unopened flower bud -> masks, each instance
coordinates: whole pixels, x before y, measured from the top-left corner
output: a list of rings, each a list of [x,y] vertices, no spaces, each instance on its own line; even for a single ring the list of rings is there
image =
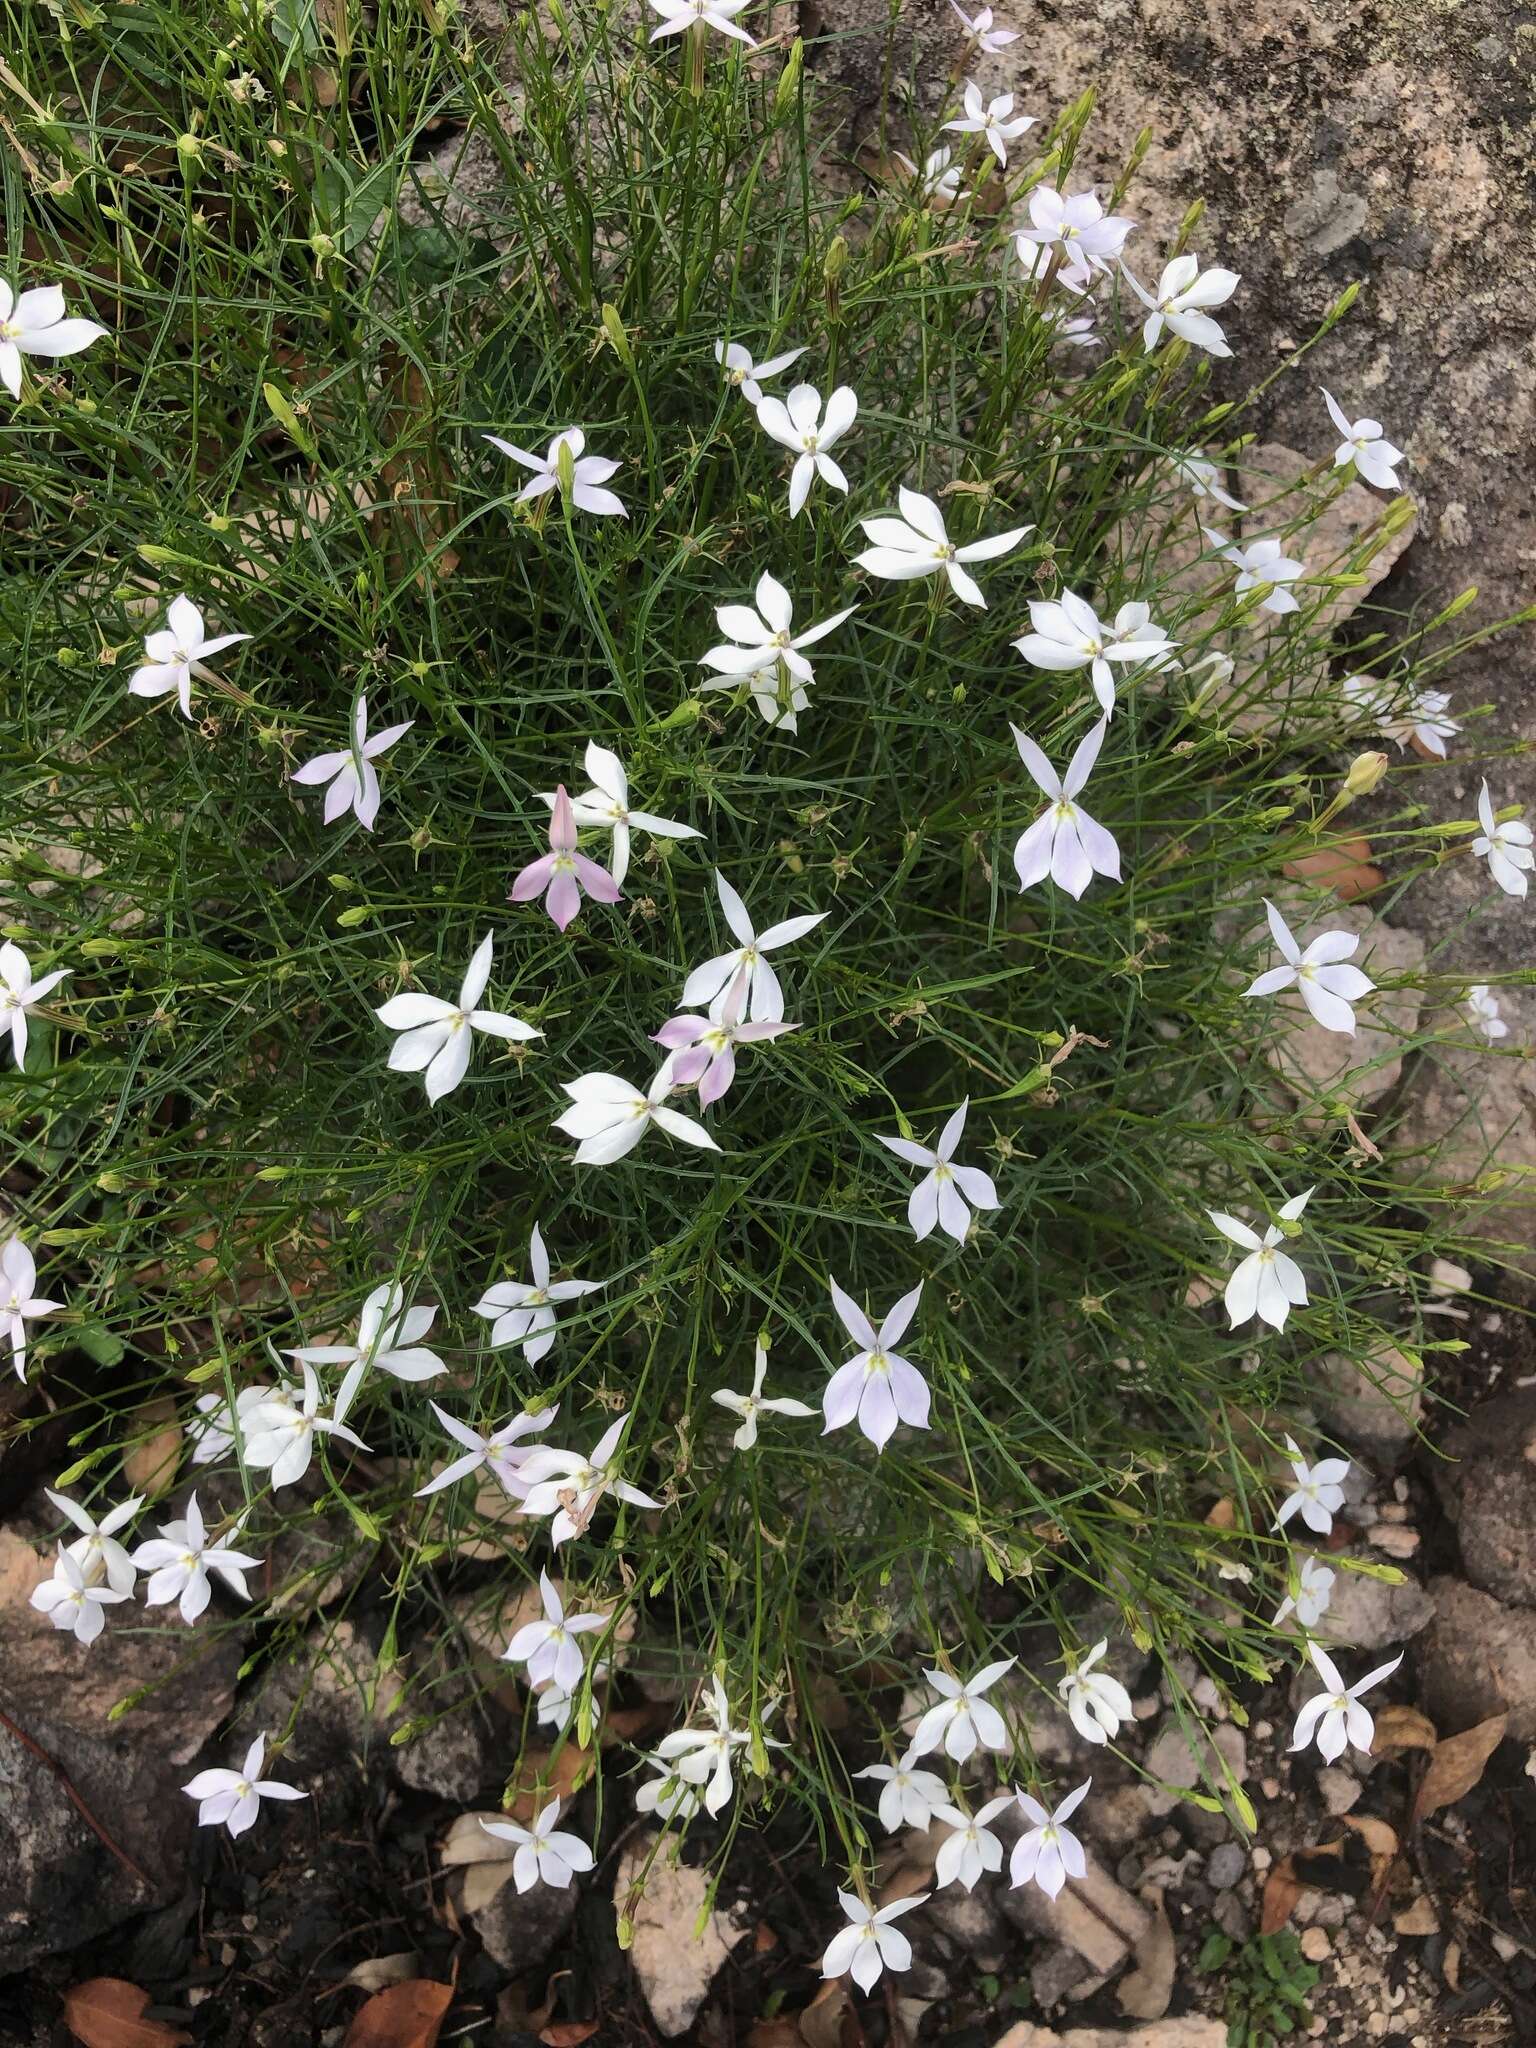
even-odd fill
[[[569,503],[573,492],[575,481],[575,455],[568,440],[562,439],[558,447],[556,458],[556,475],[562,495]]]
[[[1351,763],[1342,787],[1342,793],[1346,801],[1368,794],[1376,788],[1386,774],[1389,763],[1385,753],[1378,751],[1368,751],[1360,754]]]

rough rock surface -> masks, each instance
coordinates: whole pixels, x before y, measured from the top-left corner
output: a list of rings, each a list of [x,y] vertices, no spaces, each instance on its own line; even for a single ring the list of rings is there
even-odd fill
[[[1026,2021],[1019,2022],[1002,2036],[995,2048],[1226,2048],[1228,2033],[1224,2022],[1196,2015],[1191,2015],[1128,2028],[1072,2028],[1062,2032]]]
[[[1071,190],[1114,178],[1143,127],[1152,140],[1125,207],[1141,224],[1126,253],[1145,283],[1191,202],[1206,204],[1192,246],[1241,273],[1243,284],[1224,316],[1236,358],[1217,372],[1222,396],[1238,397],[1306,339],[1346,285],[1362,282],[1361,298],[1294,374],[1276,381],[1249,422],[1264,437],[1326,459],[1333,441],[1317,388],[1324,384],[1352,411],[1377,414],[1410,457],[1404,477],[1420,509],[1419,532],[1383,595],[1426,616],[1471,584],[1482,592],[1473,619],[1488,622],[1529,602],[1536,554],[1536,506],[1515,457],[1536,431],[1536,308],[1526,284],[1536,240],[1530,86],[1536,47],[1521,13],[1496,0],[1440,5],[1311,0],[1093,0],[1086,7],[1015,12],[1019,41],[966,67],[985,93],[1015,91],[1019,110],[1047,119],[1091,86],[1097,103],[1072,173]],[[1450,860],[1393,915],[1447,945],[1440,965],[1478,977],[1528,960],[1526,906],[1506,899],[1466,929],[1467,910],[1491,893],[1469,859]],[[855,141],[874,128],[886,93],[885,0],[801,0],[800,25],[841,34],[809,60],[844,86]],[[1529,633],[1478,645],[1446,672],[1456,711],[1493,701],[1492,731],[1504,737],[1536,734]],[[963,46],[948,0],[908,0],[899,18],[920,49],[897,73],[917,78],[920,116],[930,119]],[[1434,782],[1435,814],[1471,817],[1478,776]],[[1491,764],[1504,800],[1536,797],[1529,761]]]
[[[1441,1047],[1420,1056],[1399,1117],[1381,1142],[1394,1172],[1405,1182],[1457,1187],[1497,1172],[1502,1178],[1498,1203],[1471,1208],[1460,1221],[1477,1235],[1514,1244],[1530,1258],[1536,1255],[1536,1062],[1519,1051],[1493,1051],[1482,1040]]]
[[[707,1910],[714,1879],[709,1868],[672,1861],[670,1849],[655,1858],[656,1838],[648,1835],[634,1843],[622,1857],[615,1881],[615,1899],[623,1904],[633,1885],[643,1880],[644,1889],[631,1909],[633,1928],[631,1960],[656,2027],[665,2038],[674,2038],[690,2028],[717,1973],[747,1930],[719,1908]]]
[[[127,1916],[173,1897],[182,1885],[196,1813],[181,1791],[197,1753],[231,1706],[241,1649],[235,1640],[199,1643],[178,1631],[118,1634],[107,1658],[49,1628],[23,1603],[0,1612],[0,1709],[60,1766],[98,1822],[151,1881],[142,1885],[87,1824],[56,1775],[7,1728],[0,1726],[0,1976],[23,1969],[42,1956],[74,1948]],[[115,1704],[149,1687],[143,1700],[115,1722],[107,1718]]]
[[[1321,1414],[1342,1438],[1379,1459],[1391,1462],[1413,1442],[1422,1407],[1424,1370],[1423,1358],[1382,1341],[1358,1362],[1339,1353],[1327,1353],[1312,1370]]]
[[[1364,1651],[1400,1645],[1421,1632],[1434,1617],[1434,1603],[1422,1587],[1410,1577],[1398,1585],[1341,1568],[1338,1558],[1324,1558],[1336,1571],[1328,1611],[1319,1633],[1325,1638]]]
[[[1508,1708],[1508,1734],[1518,1741],[1536,1741],[1536,1611],[1502,1607],[1498,1601],[1459,1580],[1445,1577],[1432,1580],[1429,1590],[1436,1609],[1434,1622],[1421,1639],[1418,1656],[1424,1707],[1443,1732],[1457,1732]]]

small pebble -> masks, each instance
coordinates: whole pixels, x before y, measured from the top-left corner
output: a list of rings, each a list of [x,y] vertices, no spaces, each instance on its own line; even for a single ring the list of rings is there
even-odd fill
[[[1300,1945],[1302,1953],[1309,1961],[1322,1962],[1331,1952],[1331,1940],[1327,1931],[1321,1927],[1311,1926],[1306,1929],[1301,1936]]]
[[[1279,1781],[1273,1777],[1262,1778],[1260,1789],[1266,1799],[1275,1799],[1280,1796],[1281,1788]]]
[[[1367,1531],[1367,1540],[1376,1548],[1393,1557],[1404,1558],[1412,1556],[1420,1546],[1421,1539],[1418,1531],[1407,1527],[1395,1526],[1378,1522]]]
[[[1349,1772],[1336,1767],[1326,1767],[1318,1772],[1317,1783],[1328,1813],[1336,1817],[1348,1812],[1358,1801],[1362,1789],[1356,1778]]]
[[[1365,2022],[1365,2032],[1368,2039],[1381,2039],[1386,2036],[1392,2025],[1391,2017],[1388,2013],[1378,2010],[1367,2015]]]
[[[1405,1524],[1409,1518],[1409,1509],[1397,1501],[1383,1505],[1379,1511],[1381,1520],[1389,1524]]]
[[[1252,1739],[1256,1742],[1262,1742],[1270,1738],[1274,1732],[1273,1724],[1268,1719],[1259,1721],[1252,1725],[1251,1733]]]
[[[1268,1848],[1262,1845],[1256,1845],[1251,1853],[1251,1863],[1256,1874],[1262,1875],[1270,1869],[1273,1860],[1272,1853]]]
[[[1242,1846],[1235,1842],[1226,1842],[1215,1848],[1207,1860],[1205,1874],[1208,1883],[1218,1891],[1228,1890],[1239,1882],[1247,1869],[1248,1859]]]

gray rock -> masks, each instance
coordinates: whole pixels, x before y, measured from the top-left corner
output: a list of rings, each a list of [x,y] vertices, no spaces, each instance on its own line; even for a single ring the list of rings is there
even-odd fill
[[[1061,1943],[1048,1943],[1030,1968],[1030,1988],[1036,2004],[1045,2012],[1060,2004],[1092,1974],[1088,1962],[1074,1949]]]
[[[1071,2028],[1060,2032],[1027,2020],[1015,2023],[996,2043],[994,2048],[1226,2048],[1228,2034],[1225,2022],[1192,2015],[1127,2027]]]
[[[1234,1841],[1217,1845],[1206,1861],[1205,1880],[1217,1891],[1228,1890],[1239,1882],[1248,1868],[1248,1858],[1242,1846]]]
[[[669,1850],[656,1857],[656,1837],[647,1833],[624,1851],[615,1879],[615,1901],[621,1911],[628,1911],[632,1924],[631,1962],[658,2032],[670,2039],[689,2030],[716,1976],[747,1929],[711,1903],[715,1879],[709,1867],[673,1861]],[[917,1985],[904,1979],[903,1988],[920,1996]]]
[[[1509,1176],[1509,1199],[1466,1203],[1443,1217],[1447,1227],[1454,1221],[1474,1235],[1508,1242],[1536,1255],[1536,1208],[1529,1176],[1536,1174],[1536,1063],[1517,1054],[1499,1053],[1481,1045],[1439,1046],[1419,1059],[1399,1115],[1386,1134],[1377,1136],[1392,1171],[1404,1183],[1468,1189],[1484,1175],[1496,1158],[1499,1171]]]
[[[1317,1785],[1327,1811],[1331,1816],[1338,1817],[1351,1810],[1359,1800],[1362,1788],[1357,1778],[1349,1771],[1336,1766],[1329,1766],[1318,1770]]]
[[[1216,1925],[1234,1941],[1246,1941],[1252,1932],[1253,1922],[1249,1909],[1236,1892],[1229,1890],[1217,1895],[1212,1908],[1212,1917]]]
[[[985,1884],[969,1892],[957,1884],[935,1891],[921,1912],[924,1919],[975,1969],[986,1971],[1000,1968],[1006,1956],[1009,1936],[993,1887]]]
[[[1150,1789],[1138,1780],[1106,1790],[1102,1795],[1097,1790],[1081,1811],[1081,1832],[1111,1852],[1118,1854],[1131,1849],[1150,1834],[1153,1816]]]
[[[1004,1891],[999,1900],[1006,1918],[1026,1933],[1063,1944],[1077,1953],[1098,1977],[1109,1976],[1124,1966],[1152,1924],[1146,1908],[1121,1887],[1090,1851],[1086,1858],[1086,1877],[1066,1885],[1054,1901],[1033,1884]]]
[[[1318,1633],[1340,1645],[1369,1651],[1403,1643],[1422,1631],[1432,1619],[1435,1605],[1418,1581],[1407,1577],[1400,1585],[1342,1568],[1341,1558],[1328,1559],[1336,1571],[1328,1610]]]
[[[575,1885],[561,1888],[540,1884],[521,1894],[509,1879],[493,1897],[477,1910],[472,1921],[487,1953],[504,1969],[515,1976],[538,1969],[567,1932],[574,1918],[579,1892]]]
[[[1522,1742],[1536,1741],[1536,1611],[1503,1607],[1494,1599],[1458,1579],[1444,1577],[1431,1580],[1429,1591],[1435,1607],[1434,1621],[1421,1638],[1418,1653],[1419,1675],[1425,1708],[1442,1732],[1457,1733],[1506,1708],[1509,1714],[1508,1735]]]
[[[1421,1354],[1404,1351],[1382,1340],[1357,1361],[1339,1353],[1328,1353],[1311,1369],[1320,1411],[1341,1438],[1391,1463],[1413,1441],[1423,1402],[1424,1363]]]
[[[1536,1607],[1536,1462],[1518,1452],[1515,1456],[1477,1460],[1466,1467],[1462,1484],[1459,1535],[1464,1573],[1472,1584],[1508,1605]]]
[[[1196,1727],[1187,1733],[1173,1714],[1167,1716],[1143,1763],[1148,1775],[1174,1790],[1164,1790],[1158,1785],[1149,1786],[1150,1811],[1155,1815],[1179,1811],[1180,1821],[1199,1842],[1214,1845],[1231,1831],[1228,1810],[1216,1815],[1176,1797],[1176,1791],[1200,1789],[1231,1802],[1224,1785],[1226,1772],[1240,1785],[1247,1776],[1246,1742],[1241,1730],[1233,1723],[1222,1723],[1207,1731]]]
[[[0,1889],[0,1976],[24,1969],[43,1956],[74,1948],[135,1913],[163,1904],[179,1892],[195,1826],[195,1806],[180,1792],[211,1734],[231,1708],[242,1649],[238,1637],[226,1634],[215,1643],[173,1627],[154,1634],[115,1632],[109,1609],[108,1639],[89,1649],[64,1632],[50,1630],[25,1606],[0,1612],[0,1704],[11,1721],[56,1761],[98,1821],[146,1876],[141,1883],[89,1827],[53,1772],[9,1732],[0,1728],[0,1851],[6,1875]],[[144,1698],[119,1720],[107,1719],[115,1705],[143,1691]],[[255,1729],[242,1729],[230,1742],[241,1753]],[[221,1751],[205,1761],[228,1762]]]

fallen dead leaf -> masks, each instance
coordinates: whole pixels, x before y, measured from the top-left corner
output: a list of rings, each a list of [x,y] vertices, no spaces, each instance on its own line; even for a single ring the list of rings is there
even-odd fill
[[[1440,1741],[1433,1751],[1413,1805],[1414,1823],[1460,1799],[1478,1784],[1489,1760],[1507,1731],[1508,1713],[1500,1713],[1457,1735]]]
[[[1389,1704],[1376,1713],[1371,1752],[1372,1756],[1388,1756],[1412,1749],[1434,1750],[1438,1741],[1437,1732],[1432,1722],[1416,1709],[1405,1705]]]
[[[1356,836],[1296,857],[1284,863],[1282,872],[1289,878],[1330,889],[1346,902],[1380,889],[1384,879],[1382,871],[1370,863],[1370,843],[1362,837]]]
[[[1439,1932],[1439,1922],[1434,1909],[1427,1896],[1421,1894],[1410,1906],[1394,1915],[1393,1922],[1394,1931],[1400,1935],[1422,1937],[1434,1935]]]
[[[436,2048],[441,2025],[454,1999],[454,1987],[429,1980],[413,1979],[389,1987],[370,1997],[355,2015],[345,2037],[344,2048]]]
[[[599,2021],[594,2019],[587,2021],[567,2021],[553,2022],[540,2030],[537,2039],[548,2048],[578,2048],[598,2031]]]
[[[746,2048],[803,2048],[805,2039],[795,2018],[781,2015],[773,2018],[755,2022],[746,2036]]]
[[[123,1460],[123,1476],[129,1491],[154,1499],[169,1490],[175,1478],[182,1452],[182,1432],[174,1399],[163,1395],[134,1411],[132,1426],[138,1438],[125,1453]]]
[[[1163,1902],[1162,1891],[1150,1885],[1140,1894],[1151,1915],[1146,1931],[1134,1946],[1135,1969],[1124,1979],[1117,1992],[1118,2004],[1127,2017],[1148,2021],[1162,2019],[1172,1998],[1176,1959],[1175,1942]]]
[[[1398,1834],[1388,1823],[1374,1816],[1350,1813],[1342,1816],[1342,1824],[1360,1836],[1365,1843],[1373,1858],[1396,1858],[1400,1846]]]
[[[1288,1855],[1273,1865],[1265,1882],[1259,1931],[1262,1936],[1273,1935],[1285,1927],[1300,1898],[1303,1887],[1297,1875],[1292,1857]]]
[[[192,2041],[192,2036],[165,2023],[142,2017],[151,2000],[148,1992],[125,1980],[103,1977],[84,1982],[64,1993],[64,2018],[66,2026],[83,2048],[183,2048]]]
[[[848,1980],[844,1976],[823,1981],[810,2005],[798,2016],[797,2024],[801,2042],[808,2048],[842,2048],[844,2018],[853,2011]]]

